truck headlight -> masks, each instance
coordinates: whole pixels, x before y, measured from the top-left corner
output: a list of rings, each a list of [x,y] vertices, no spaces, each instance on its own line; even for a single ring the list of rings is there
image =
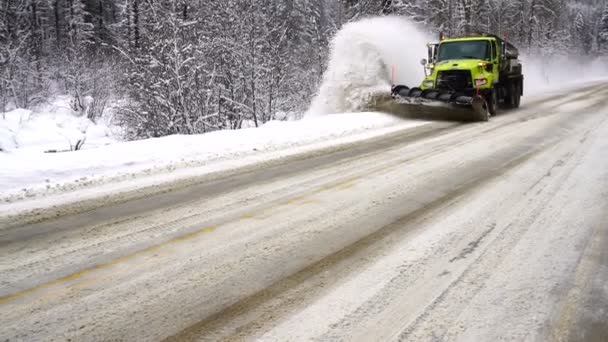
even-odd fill
[[[427,88],[433,88],[434,84],[434,82],[432,81],[424,81],[423,84],[424,87]]]

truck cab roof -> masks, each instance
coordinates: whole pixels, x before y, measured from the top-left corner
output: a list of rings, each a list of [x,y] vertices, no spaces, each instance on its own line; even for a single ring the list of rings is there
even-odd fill
[[[477,41],[482,40],[493,41],[497,41],[499,47],[504,42],[506,46],[506,54],[508,58],[518,58],[519,54],[518,50],[515,46],[503,39],[493,34],[481,33],[483,34],[472,34],[464,36],[445,38],[440,41],[440,44],[445,43],[451,42],[466,41]]]

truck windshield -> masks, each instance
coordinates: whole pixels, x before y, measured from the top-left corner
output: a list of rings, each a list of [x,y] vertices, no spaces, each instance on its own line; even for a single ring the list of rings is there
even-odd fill
[[[437,57],[438,61],[461,59],[473,59],[490,60],[491,54],[491,49],[489,41],[485,40],[480,40],[476,41],[465,41],[441,43]]]

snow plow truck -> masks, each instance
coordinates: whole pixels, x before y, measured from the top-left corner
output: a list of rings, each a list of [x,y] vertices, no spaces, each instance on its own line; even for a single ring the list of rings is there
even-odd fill
[[[495,35],[487,34],[475,34],[466,36],[446,39],[442,36],[439,43],[428,45],[428,58],[421,61],[425,70],[425,77],[420,87],[410,88],[404,85],[393,85],[391,95],[401,109],[406,111],[433,114],[448,114],[448,116],[477,121],[488,121],[490,116],[495,115],[498,108],[518,108],[523,94],[523,81],[522,66],[518,59],[519,53],[516,47]]]

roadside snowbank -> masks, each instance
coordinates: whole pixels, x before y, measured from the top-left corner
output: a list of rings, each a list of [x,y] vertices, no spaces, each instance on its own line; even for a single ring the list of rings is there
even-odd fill
[[[236,131],[221,131],[191,136],[176,136],[128,142],[121,142],[80,151],[65,153],[42,153],[30,150],[17,153],[0,153],[0,186],[2,190],[0,201],[7,203],[27,199],[35,200],[40,197],[113,182],[132,181],[135,177],[165,174],[154,181],[161,183],[179,176],[174,171],[180,168],[192,169],[197,167],[212,166],[222,161],[233,160],[231,167],[248,163],[247,156],[262,156],[267,159],[302,152],[297,147],[315,148],[368,138],[397,130],[427,124],[423,121],[405,121],[382,113],[348,113],[286,122],[270,122],[259,128],[244,129]],[[212,169],[207,168],[195,171],[204,174]]]
[[[85,117],[76,115],[69,106],[67,97],[59,97],[49,104],[35,110],[17,109],[0,114],[0,150],[9,151],[16,153],[41,152],[52,150],[61,151],[73,149],[80,140],[84,142],[83,149],[92,148],[116,142],[115,133],[111,127],[102,119],[95,123]]]

